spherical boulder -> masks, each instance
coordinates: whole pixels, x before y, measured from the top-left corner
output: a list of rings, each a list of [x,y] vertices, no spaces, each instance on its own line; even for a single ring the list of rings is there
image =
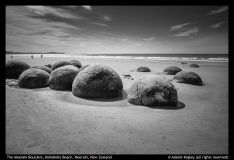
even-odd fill
[[[137,68],[137,72],[151,72],[151,71],[148,67],[142,66]]]
[[[129,102],[137,105],[150,106],[176,106],[178,102],[177,90],[176,89],[172,83],[171,83],[166,79],[159,77],[155,75],[146,75],[135,81],[131,87],[130,87],[127,98]]]
[[[30,68],[30,66],[26,63],[22,61],[18,60],[10,60],[6,62],[6,78],[13,79],[18,79],[18,77],[19,77],[21,73]]]
[[[179,67],[175,66],[171,66],[166,68],[165,68],[163,72],[164,72],[164,74],[170,75],[174,75],[179,72],[182,71]]]
[[[188,66],[192,67],[193,68],[199,68],[199,65],[195,64],[189,64]]]
[[[70,61],[70,63],[78,68],[81,68],[82,66],[82,65],[79,61],[75,60],[71,60],[73,61]]]
[[[68,65],[57,68],[53,71],[52,72],[50,76],[49,82],[49,86],[51,89],[58,90],[71,90],[72,88],[72,84],[74,79],[79,72],[79,69],[76,67],[72,65]]]
[[[173,78],[173,81],[179,83],[183,83],[197,85],[201,86],[203,84],[202,80],[199,75],[198,76],[195,72],[189,71],[180,71],[182,72],[178,72]]]
[[[119,75],[111,68],[105,65],[97,64],[92,64],[94,65],[89,65],[82,68],[74,80],[72,86],[72,91],[73,95],[77,97],[90,98],[114,98],[119,96],[122,95],[123,84],[121,79]]]
[[[51,64],[46,64],[48,65],[43,65],[49,68],[53,67],[52,66]]]
[[[52,69],[48,67],[44,66],[34,66],[30,68],[32,68],[41,69],[49,73],[49,75],[52,71]]]
[[[68,65],[73,65],[69,62],[65,61],[58,61],[60,62],[56,62],[56,63],[52,65],[51,69],[54,70],[60,67]]]
[[[39,88],[48,86],[50,76],[49,73],[43,70],[34,68],[31,68],[26,70],[19,76],[18,81],[18,86],[22,88]]]

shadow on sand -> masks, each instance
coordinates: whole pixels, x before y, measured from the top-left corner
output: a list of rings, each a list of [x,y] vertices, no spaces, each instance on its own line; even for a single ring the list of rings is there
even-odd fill
[[[153,109],[157,109],[172,110],[176,110],[183,109],[185,106],[185,104],[179,101],[178,102],[176,106],[145,106]]]

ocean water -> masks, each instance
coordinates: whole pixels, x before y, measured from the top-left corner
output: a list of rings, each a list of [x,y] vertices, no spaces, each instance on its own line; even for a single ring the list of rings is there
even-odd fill
[[[52,58],[61,57],[88,58],[96,58],[111,59],[130,60],[155,60],[182,61],[200,61],[219,62],[227,62],[229,61],[228,54],[43,54],[43,57],[48,57]],[[31,59],[31,54],[11,54],[15,57],[30,57]],[[42,55],[40,54],[33,54],[34,57],[39,57]],[[12,55],[5,55],[10,57]]]

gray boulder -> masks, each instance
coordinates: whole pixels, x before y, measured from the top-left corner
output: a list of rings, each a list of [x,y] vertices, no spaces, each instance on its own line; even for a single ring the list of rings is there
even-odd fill
[[[71,60],[73,61],[70,61],[70,63],[78,68],[81,68],[82,66],[82,65],[79,61],[75,60]]]
[[[18,60],[8,60],[6,63],[6,78],[13,79],[18,79],[18,77],[19,77],[21,73],[30,68],[30,66],[26,63],[22,61]]]
[[[49,86],[51,89],[58,90],[71,90],[72,88],[72,84],[74,79],[79,72],[79,69],[76,67],[72,65],[65,65],[67,66],[60,67],[56,69],[51,73],[49,81]]]
[[[32,68],[41,69],[49,73],[49,75],[52,71],[52,69],[48,67],[44,66],[34,66],[30,68]]]
[[[195,64],[189,64],[188,66],[192,67],[193,68],[199,68],[199,65]]]
[[[60,62],[56,62],[56,63],[52,65],[51,69],[54,70],[60,67],[67,65],[73,65],[69,62],[65,61],[58,61]]]
[[[137,67],[137,72],[151,72],[151,71],[148,67],[142,66],[138,68]]]
[[[179,72],[182,71],[179,67],[175,66],[171,66],[166,68],[165,68],[163,72],[164,72],[164,74],[170,75],[174,75]]]
[[[43,65],[49,68],[53,67],[52,66],[51,64],[46,64],[48,65]]]
[[[176,106],[178,102],[177,91],[173,84],[164,78],[158,77],[155,75],[145,75],[133,83],[129,90],[127,98],[129,102],[137,105],[150,106]]]
[[[178,72],[173,78],[173,81],[179,83],[183,83],[197,85],[201,86],[203,84],[202,80],[195,72],[189,71],[180,71],[182,72]]]
[[[25,70],[19,77],[18,82],[18,86],[22,88],[39,88],[48,86],[50,76],[49,73],[43,70],[34,68],[32,68]]]
[[[186,62],[182,62],[181,64],[188,64]]]
[[[72,86],[72,92],[74,96],[86,98],[114,98],[119,96],[122,95],[123,84],[121,79],[119,75],[111,68],[105,65],[93,64],[95,65],[90,65],[83,67],[82,68],[74,80]]]

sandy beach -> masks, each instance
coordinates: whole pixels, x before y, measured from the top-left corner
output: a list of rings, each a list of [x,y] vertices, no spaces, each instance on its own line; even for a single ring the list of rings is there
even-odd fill
[[[228,62],[187,62],[199,64],[200,68],[192,68],[182,65],[180,61],[125,60],[107,59],[96,59],[80,58],[79,60],[83,65],[94,64],[103,64],[109,66],[118,73],[122,80],[123,84],[123,96],[115,99],[104,101],[102,99],[90,100],[74,97],[70,91],[59,91],[53,90],[48,87],[39,89],[25,89],[14,87],[6,86],[6,154],[228,154],[229,148],[228,143],[229,139],[228,132]],[[168,79],[172,79],[173,75],[166,75],[162,74],[163,70],[169,66],[178,66],[184,71],[192,71],[197,73],[201,78],[204,84],[203,86],[198,86],[181,83],[170,82],[177,88],[179,104],[175,107],[154,107],[138,106],[130,104],[126,99],[129,88],[136,80],[145,75],[151,74],[160,76]],[[20,60],[25,62],[31,66],[51,64],[61,60],[69,61],[75,58],[44,58],[36,57],[32,60],[30,56],[28,57],[14,57],[14,59]],[[146,66],[150,68],[152,72],[135,72],[134,70],[140,66]],[[130,74],[135,80],[124,78],[123,74]],[[10,59],[10,57],[6,57],[6,61]]]

